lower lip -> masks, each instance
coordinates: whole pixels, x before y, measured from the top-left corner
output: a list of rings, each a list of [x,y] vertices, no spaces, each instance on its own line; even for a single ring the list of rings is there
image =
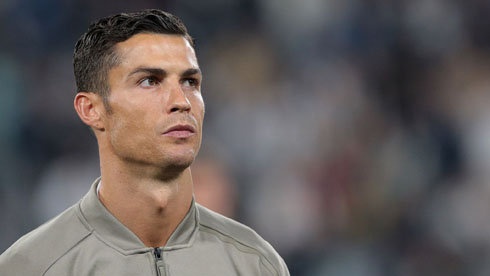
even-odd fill
[[[187,138],[193,136],[194,134],[193,132],[186,130],[174,130],[176,131],[171,131],[167,133],[164,134],[164,136],[166,136],[176,138]]]

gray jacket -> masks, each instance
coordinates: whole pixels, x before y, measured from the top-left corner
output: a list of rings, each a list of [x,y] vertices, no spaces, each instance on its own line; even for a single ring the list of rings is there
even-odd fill
[[[161,276],[186,275],[218,276],[223,275],[274,275],[278,276],[289,275],[286,265],[282,259],[271,246],[250,228],[214,212],[193,202],[190,210],[169,239],[166,246],[159,248],[148,248],[138,239],[136,235],[110,214],[97,197],[96,188],[98,181],[96,181],[88,193],[81,201],[58,216],[22,237],[0,256],[0,276],[24,276],[37,275],[54,276],[75,275],[79,276],[98,275],[157,275]]]

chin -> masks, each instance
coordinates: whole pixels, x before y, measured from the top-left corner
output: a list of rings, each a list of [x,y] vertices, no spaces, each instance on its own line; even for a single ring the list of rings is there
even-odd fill
[[[170,159],[166,158],[157,164],[158,168],[157,178],[168,181],[169,180],[178,178],[182,173],[188,169],[193,162],[195,158],[174,158]]]
[[[163,154],[163,158],[160,163],[162,168],[172,168],[176,169],[179,168],[183,170],[189,167],[194,161],[196,156],[196,152],[193,150],[185,150],[187,151],[171,152],[167,152]]]
[[[183,170],[187,168],[194,162],[194,158],[176,158],[174,159],[166,160],[163,165],[168,168],[172,167],[175,168],[180,168]]]

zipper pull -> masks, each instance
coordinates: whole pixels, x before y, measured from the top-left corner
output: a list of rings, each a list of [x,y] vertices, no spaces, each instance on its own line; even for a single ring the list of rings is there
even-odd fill
[[[161,249],[159,248],[154,248],[154,255],[157,260],[161,260],[162,258],[161,253]]]
[[[165,265],[162,256],[162,250],[159,248],[154,248],[153,253],[155,257],[156,262],[155,260],[156,271],[158,276],[166,276],[167,274],[166,266]]]

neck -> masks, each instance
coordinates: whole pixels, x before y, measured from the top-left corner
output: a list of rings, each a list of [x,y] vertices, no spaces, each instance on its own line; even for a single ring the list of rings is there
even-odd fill
[[[101,164],[102,185],[99,192],[99,199],[112,214],[135,234],[147,247],[157,247],[164,246],[173,232],[188,212],[192,199],[192,180],[190,168],[185,169],[171,178],[157,177],[166,174],[161,168],[159,173],[147,173],[159,169],[144,167],[140,165],[128,164],[116,158],[109,158],[100,156]]]

